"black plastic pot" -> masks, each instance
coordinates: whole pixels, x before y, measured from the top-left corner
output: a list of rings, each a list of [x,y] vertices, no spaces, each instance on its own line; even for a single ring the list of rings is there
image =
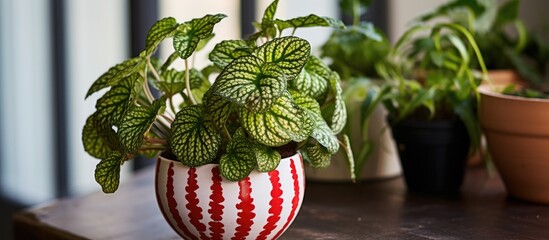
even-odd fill
[[[467,156],[470,148],[470,142],[467,131],[464,125],[461,121],[403,121],[392,126],[393,136],[396,142],[405,180],[409,190],[430,193],[451,194],[459,192],[463,180]]]

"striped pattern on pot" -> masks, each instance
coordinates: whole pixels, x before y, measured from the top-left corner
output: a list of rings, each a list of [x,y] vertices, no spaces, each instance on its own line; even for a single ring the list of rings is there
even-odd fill
[[[303,199],[305,184],[302,158],[299,153],[294,156],[282,159],[277,169],[267,173],[254,171],[246,178],[237,182],[229,181],[221,178],[217,164],[209,164],[195,168],[191,168],[183,165],[179,162],[159,157],[156,168],[156,194],[159,206],[165,218],[175,231],[185,239],[276,239],[284,232],[296,217]]]

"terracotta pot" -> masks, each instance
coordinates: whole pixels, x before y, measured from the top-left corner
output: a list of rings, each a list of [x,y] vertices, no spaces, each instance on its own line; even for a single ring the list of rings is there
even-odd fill
[[[187,167],[177,161],[159,157],[156,167],[156,193],[159,206],[165,218],[175,231],[182,237],[186,239],[257,239],[276,239],[285,231],[295,218],[301,206],[303,198],[305,186],[302,158],[299,153],[294,156],[282,159],[277,169],[267,173],[253,171],[246,179],[236,182],[226,180],[220,176],[218,164],[210,164],[194,168]]]
[[[479,111],[480,121],[487,139],[488,148],[491,154],[494,163],[502,177],[508,192],[515,197],[541,203],[549,203],[549,100],[527,98],[504,95],[497,92],[505,87],[501,85],[496,85],[494,90],[485,85],[478,89],[481,94],[481,103]]]
[[[489,75],[491,80],[494,85],[505,85],[514,84],[520,86],[526,86],[527,84],[520,76],[516,71],[512,70],[508,70],[504,69],[506,70],[491,70],[489,71]]]

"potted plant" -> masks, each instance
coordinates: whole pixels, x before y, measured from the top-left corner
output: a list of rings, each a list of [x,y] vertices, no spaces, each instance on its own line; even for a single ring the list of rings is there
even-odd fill
[[[354,150],[355,170],[357,179],[362,180],[387,178],[399,175],[401,171],[397,151],[385,118],[386,110],[381,106],[366,108],[367,102],[372,100],[376,94],[376,84],[381,81],[375,67],[376,63],[383,61],[387,55],[391,46],[387,37],[382,31],[369,22],[361,21],[360,18],[367,10],[371,1],[355,0],[340,0],[340,7],[342,11],[352,18],[353,22],[345,28],[335,28],[327,41],[321,46],[321,57],[326,58],[330,63],[330,67],[340,74],[342,80],[343,94],[348,114],[348,120],[343,132],[349,136]],[[335,181],[342,182],[351,180],[348,173],[348,164],[342,159],[346,156],[336,154],[330,166],[325,169],[306,168],[307,178],[318,181]]]
[[[549,155],[545,147],[549,141],[549,132],[546,124],[549,120],[546,113],[549,106],[547,82],[547,62],[549,62],[549,46],[544,38],[538,33],[525,28],[518,15],[520,4],[520,0],[510,0],[498,6],[495,1],[454,1],[442,6],[432,13],[425,16],[424,20],[437,16],[450,16],[450,12],[458,12],[467,13],[469,21],[462,21],[462,25],[475,29],[474,37],[478,42],[490,70],[491,81],[485,86],[480,86],[480,97],[479,118],[486,136],[487,144],[492,159],[502,177],[508,191],[512,195],[520,198],[537,202],[549,203],[548,167],[545,162]],[[512,37],[507,29],[511,25],[517,29],[517,37]]]
[[[278,238],[295,218],[303,199],[304,183],[302,156],[313,166],[327,166],[331,157],[347,139],[339,140],[337,136],[345,124],[346,112],[341,95],[338,75],[317,58],[310,55],[310,45],[306,40],[293,36],[282,36],[283,30],[317,26],[341,26],[339,21],[314,15],[285,20],[273,18],[279,1],[275,0],[266,10],[261,22],[256,24],[258,31],[247,40],[226,40],[217,44],[208,57],[214,64],[201,70],[190,67],[187,59],[212,36],[215,24],[225,18],[224,14],[209,15],[181,23],[170,17],[156,22],[148,33],[145,49],[136,57],[126,60],[110,69],[93,83],[87,96],[106,88],[111,88],[97,100],[96,111],[88,119],[83,129],[82,138],[86,152],[101,160],[95,171],[95,177],[105,193],[112,193],[118,188],[120,165],[138,155],[159,156],[156,167],[156,194],[161,211],[174,230],[184,238]],[[173,39],[174,52],[165,61],[151,57],[161,42],[169,38]],[[177,58],[184,59],[185,67],[181,72],[171,66]],[[160,91],[160,97],[154,98],[150,92],[149,83]],[[322,91],[325,97],[311,96],[313,91]],[[317,87],[299,88],[294,83]],[[211,85],[210,80],[214,75],[216,80]]]
[[[396,141],[406,183],[410,190],[432,193],[452,194],[458,192],[462,182],[466,160],[469,153],[480,145],[480,128],[476,116],[477,86],[480,82],[482,75],[475,74],[471,61],[476,57],[482,65],[483,61],[477,46],[470,33],[464,28],[456,24],[439,23],[433,26],[419,25],[411,28],[402,35],[391,52],[386,62],[378,65],[378,71],[387,81],[382,86],[375,102],[381,102],[389,112],[388,118]],[[428,35],[418,35],[427,31]]]

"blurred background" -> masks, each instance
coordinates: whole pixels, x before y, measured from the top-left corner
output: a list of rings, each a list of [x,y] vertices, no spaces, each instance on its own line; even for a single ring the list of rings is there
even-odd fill
[[[111,66],[141,51],[147,31],[156,20],[172,15],[180,22],[211,13],[223,13],[230,16],[215,27],[216,36],[210,45],[210,50],[219,39],[238,38],[253,32],[251,21],[260,17],[271,0],[132,0],[0,0],[0,239],[11,239],[11,214],[23,208],[48,202],[54,199],[83,195],[100,189],[94,180],[94,169],[98,161],[84,153],[80,138],[81,130],[88,115],[94,112],[95,95],[84,101],[84,96],[92,82]],[[392,41],[401,34],[412,19],[435,8],[445,0],[376,0],[363,17],[385,32]],[[280,0],[278,18],[296,17],[312,13],[341,19],[341,13],[337,0]],[[541,0],[522,1],[521,15],[528,26],[547,28],[547,16],[541,12],[549,8],[549,2]],[[315,50],[329,37],[331,29],[314,29],[314,33],[301,29],[296,34],[310,41]],[[124,165],[123,178],[128,178],[143,165],[153,161],[144,161]],[[197,58],[198,65],[205,60],[206,53]]]

